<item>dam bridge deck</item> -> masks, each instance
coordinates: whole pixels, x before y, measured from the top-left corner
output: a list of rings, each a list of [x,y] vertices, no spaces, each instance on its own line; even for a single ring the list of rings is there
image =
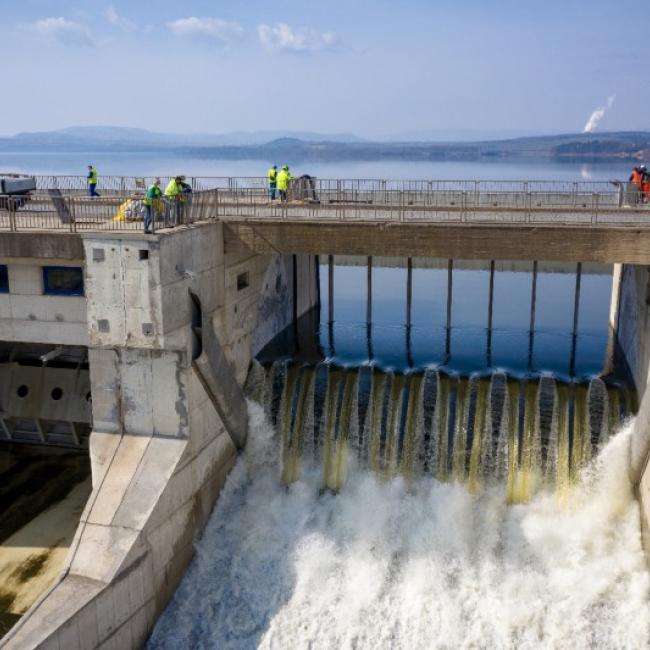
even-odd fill
[[[607,262],[650,263],[650,206],[626,183],[614,182],[492,181],[405,181],[297,179],[284,201],[270,199],[264,178],[188,178],[195,191],[186,196],[180,210],[162,200],[156,207],[154,230],[163,230],[174,222],[184,226],[207,221],[227,223],[232,243],[237,239],[254,252],[305,253],[430,256],[475,259],[533,259]],[[37,190],[26,200],[0,196],[0,231],[19,232],[48,231],[86,232],[142,232],[144,190],[151,179],[131,177],[109,177],[100,181],[99,199],[86,196],[84,177],[37,177]]]

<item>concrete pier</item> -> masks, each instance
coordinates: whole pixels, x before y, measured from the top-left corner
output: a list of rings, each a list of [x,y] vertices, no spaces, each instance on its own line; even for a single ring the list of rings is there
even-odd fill
[[[610,326],[615,334],[621,351],[634,379],[640,400],[640,405],[631,447],[630,464],[630,478],[637,492],[641,508],[641,525],[644,547],[650,563],[650,394],[648,388],[650,373],[650,266],[615,265],[610,314]]]
[[[51,253],[84,266],[83,326],[91,378],[93,426],[89,444],[93,487],[61,576],[0,643],[5,648],[125,648],[141,646],[176,587],[192,554],[193,539],[204,523],[246,437],[246,409],[241,388],[253,353],[318,301],[316,275],[317,261],[309,256],[258,255],[225,233],[222,223],[210,223],[172,231],[152,237],[128,233],[91,234],[52,244]],[[15,248],[4,259],[12,269],[28,262],[22,254],[33,251],[18,237]],[[43,252],[28,264],[40,265]]]

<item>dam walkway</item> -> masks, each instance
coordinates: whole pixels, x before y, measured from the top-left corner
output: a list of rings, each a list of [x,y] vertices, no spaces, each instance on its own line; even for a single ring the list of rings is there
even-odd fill
[[[298,178],[293,181],[286,201],[270,200],[265,178],[189,177],[193,190],[178,207],[159,200],[155,207],[154,230],[216,220],[228,225],[228,232],[253,252],[262,253],[435,256],[474,259],[537,259],[571,261],[650,263],[650,206],[625,182],[509,181],[408,181]],[[66,176],[37,176],[37,190],[25,200],[20,197],[0,197],[0,232],[63,231],[73,233],[116,231],[142,232],[144,211],[143,199],[150,177],[108,177],[99,181],[100,198],[87,197],[84,177]]]

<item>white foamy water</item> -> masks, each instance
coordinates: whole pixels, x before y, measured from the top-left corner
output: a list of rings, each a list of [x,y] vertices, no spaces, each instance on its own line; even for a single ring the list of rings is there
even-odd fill
[[[196,557],[149,641],[149,648],[278,649],[377,648],[647,648],[650,642],[649,576],[641,549],[638,506],[632,495],[626,472],[631,425],[610,440],[567,505],[560,505],[554,495],[540,495],[527,505],[505,506],[503,486],[488,487],[474,497],[463,486],[424,478],[409,487],[400,478],[386,482],[366,472],[351,472],[340,494],[319,493],[319,473],[305,476],[287,489],[279,484],[278,445],[260,407],[252,403],[249,448],[232,473],[196,551]]]

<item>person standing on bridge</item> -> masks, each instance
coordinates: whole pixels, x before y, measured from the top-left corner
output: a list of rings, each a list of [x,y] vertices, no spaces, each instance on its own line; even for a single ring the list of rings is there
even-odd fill
[[[643,169],[643,178],[641,181],[641,203],[650,203],[650,175],[644,165],[642,165]]]
[[[277,187],[280,197],[281,201],[284,202],[287,200],[287,193],[289,181],[292,179],[289,169],[288,165],[283,165],[281,170],[277,177]]]
[[[277,171],[277,165],[273,165],[273,167],[269,169],[268,173],[269,193],[270,198],[272,201],[275,200],[276,195],[277,183],[278,172]]]
[[[183,194],[182,176],[175,176],[168,184],[165,190],[164,195],[170,204],[171,213],[169,219],[170,223],[166,223],[166,225],[177,226],[182,222]]]
[[[88,166],[87,183],[90,197],[92,198],[101,196],[97,192],[98,175],[96,170],[90,163]]]
[[[643,185],[644,179],[647,174],[647,170],[645,165],[639,165],[634,167],[630,176],[629,181],[633,187],[630,194],[634,200],[629,201],[634,204],[643,201]]]
[[[145,197],[143,203],[145,207],[144,228],[144,234],[151,234],[152,230],[154,210],[159,207],[162,194],[162,191],[160,187],[161,182],[159,178],[156,178],[153,183],[148,189]]]

